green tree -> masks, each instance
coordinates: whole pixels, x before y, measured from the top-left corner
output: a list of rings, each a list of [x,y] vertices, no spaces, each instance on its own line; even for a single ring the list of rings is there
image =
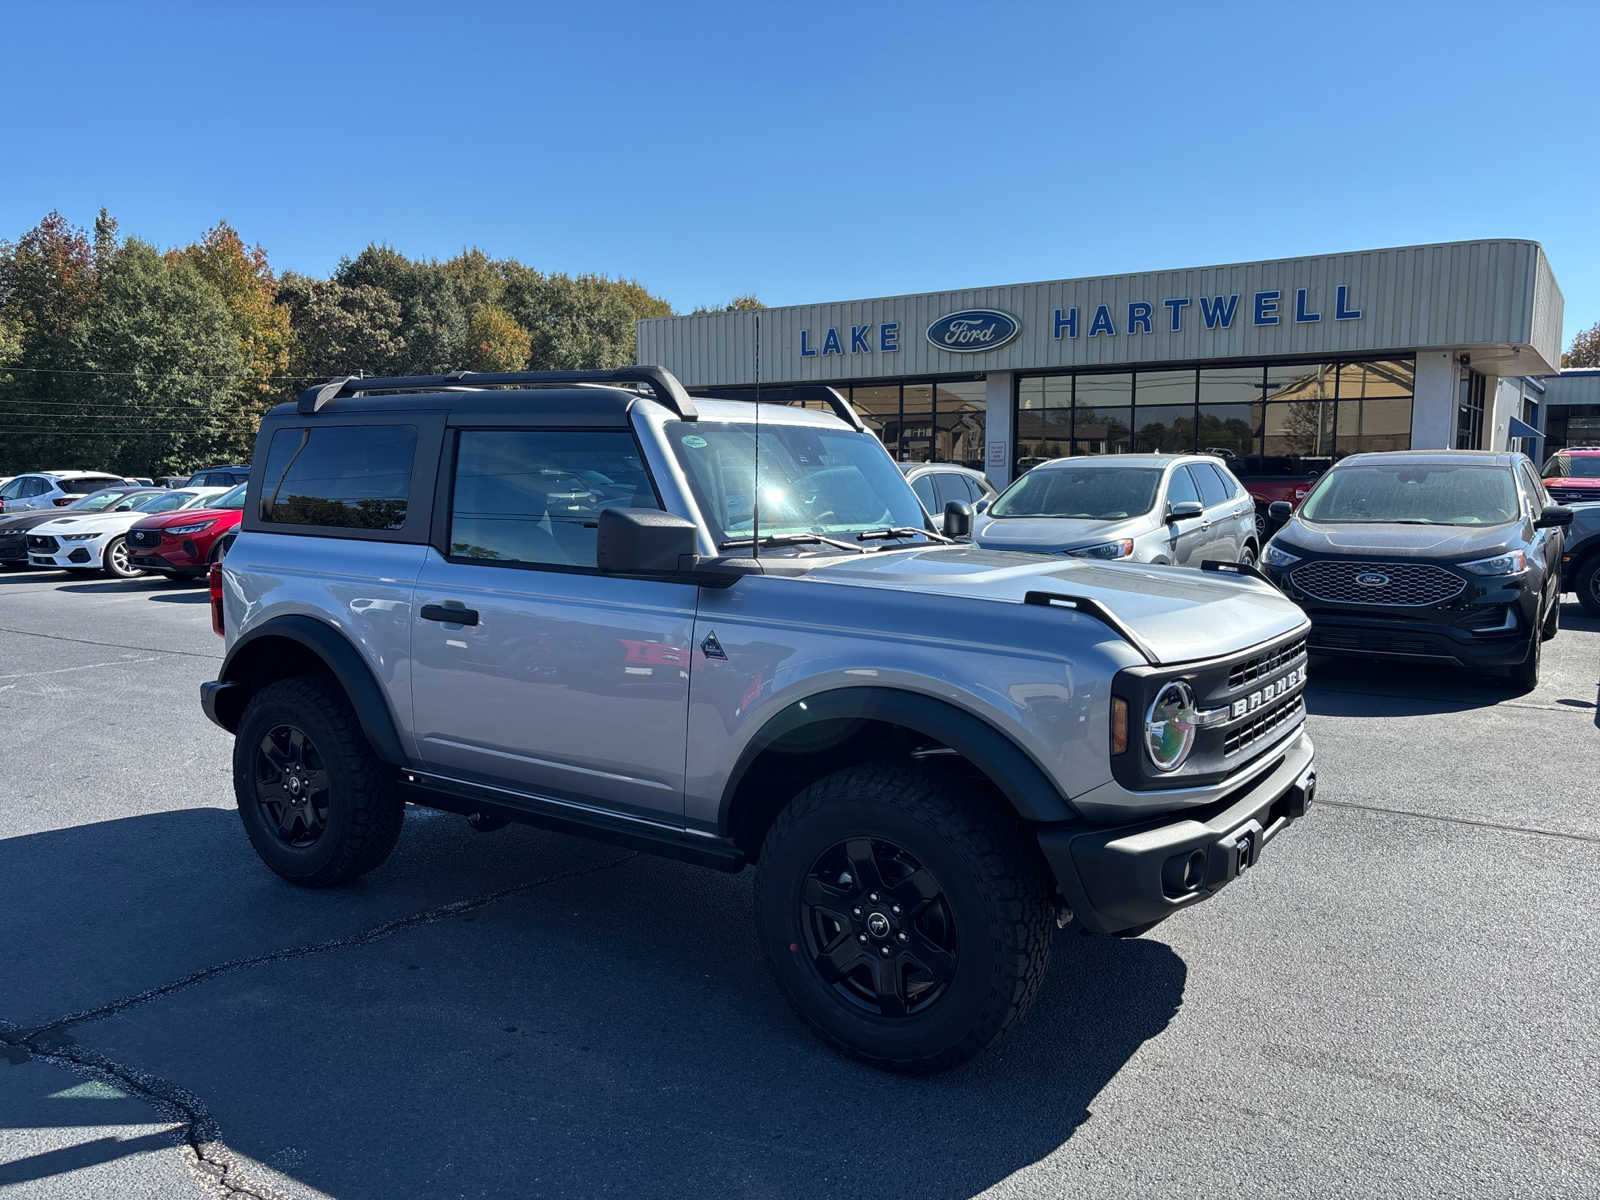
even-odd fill
[[[288,370],[292,335],[288,308],[277,300],[278,284],[262,247],[246,248],[238,233],[225,222],[219,222],[198,242],[167,255],[172,262],[186,262],[215,287],[226,306],[247,367],[232,394],[229,419],[231,445],[226,457],[248,458],[260,413],[285,390],[284,374]]]
[[[429,374],[461,368],[467,356],[468,312],[453,287],[449,273],[436,261],[413,262],[389,245],[371,244],[352,259],[345,259],[335,273],[334,280],[347,286],[371,286],[399,302],[405,336],[403,360],[398,366],[401,373]]]
[[[731,301],[721,307],[698,307],[692,310],[690,315],[697,315],[726,312],[763,310],[767,307],[753,294],[743,294],[734,297]]]
[[[76,359],[90,376],[83,412],[64,421],[57,456],[64,461],[82,453],[84,438],[95,438],[96,460],[128,472],[155,475],[181,473],[223,456],[232,446],[238,381],[248,375],[248,361],[220,292],[191,262],[164,258],[150,244],[131,238],[120,247],[101,277],[101,297],[78,330]]]
[[[1576,334],[1568,350],[1561,357],[1561,366],[1575,368],[1600,367],[1600,321],[1596,324]]]
[[[290,372],[302,382],[359,374],[388,374],[403,371],[406,352],[400,302],[374,286],[350,286],[286,271],[279,288],[278,299],[289,312],[293,334],[290,359]]]

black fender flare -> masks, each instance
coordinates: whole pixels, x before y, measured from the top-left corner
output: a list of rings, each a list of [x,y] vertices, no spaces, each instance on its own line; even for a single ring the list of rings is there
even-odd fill
[[[958,752],[995,784],[1023,820],[1043,823],[1075,820],[1078,816],[1066,797],[1034,759],[984,719],[943,700],[928,695],[893,688],[862,686],[845,687],[799,698],[769,719],[743,749],[724,787],[719,807],[718,827],[725,836],[729,832],[733,802],[750,767],[766,749],[784,737],[812,722],[851,718],[881,721],[901,726]]]
[[[234,732],[246,701],[256,659],[267,650],[267,639],[286,639],[302,647],[318,659],[344,690],[371,746],[380,759],[394,766],[404,766],[405,756],[395,720],[383,691],[366,660],[345,634],[320,619],[301,614],[287,614],[269,619],[241,636],[230,649],[220,671],[214,693],[205,703],[219,725]]]

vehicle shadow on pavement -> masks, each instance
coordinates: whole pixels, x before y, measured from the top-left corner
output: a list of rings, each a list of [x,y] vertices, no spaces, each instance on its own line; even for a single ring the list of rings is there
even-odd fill
[[[412,812],[395,858],[353,887],[316,894],[282,885],[254,860],[232,811],[191,808],[0,841],[0,901],[15,920],[16,969],[0,977],[0,1020],[29,1029],[203,972],[197,982],[46,1029],[32,1044],[101,1056],[197,1098],[247,1175],[293,1192],[301,1184],[344,1197],[446,1194],[860,1196],[969,1196],[1048,1156],[1090,1118],[1093,1101],[1143,1043],[1166,1028],[1182,1004],[1187,966],[1154,936],[1122,941],[1063,933],[1033,1015],[975,1063],[933,1079],[903,1079],[849,1062],[815,1042],[778,996],[754,948],[749,875],[728,876],[521,827],[477,836],[458,821]],[[25,1096],[0,1103],[7,1125],[63,1124],[54,1100]]]
[[[160,576],[142,576],[125,580],[108,580],[92,582],[76,582],[60,586],[56,590],[61,592],[91,594],[109,594],[151,592],[153,585],[158,588],[169,585],[173,582]]]

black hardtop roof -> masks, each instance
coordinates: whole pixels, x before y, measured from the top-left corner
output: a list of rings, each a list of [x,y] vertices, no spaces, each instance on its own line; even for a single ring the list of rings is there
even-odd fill
[[[338,415],[389,412],[446,412],[453,415],[470,413],[475,417],[520,416],[535,408],[544,418],[580,424],[622,424],[631,405],[643,401],[658,402],[682,420],[697,420],[700,413],[692,397],[669,371],[654,365],[590,370],[502,372],[454,372],[442,375],[394,377],[344,377],[304,389],[294,402],[277,405],[266,415],[275,422],[321,414]],[[840,418],[859,432],[865,428],[857,414],[835,390],[825,385],[779,385],[762,393],[775,401],[824,400]]]

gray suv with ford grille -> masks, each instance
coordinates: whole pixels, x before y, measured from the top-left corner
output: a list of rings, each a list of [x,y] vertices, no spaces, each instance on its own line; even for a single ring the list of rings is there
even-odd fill
[[[336,886],[381,864],[397,841],[407,803],[459,812],[483,829],[518,820],[732,871],[755,865],[755,925],[778,986],[811,1028],[835,1047],[881,1067],[914,1073],[946,1068],[983,1050],[1030,1007],[1061,924],[1100,934],[1133,935],[1222,890],[1304,812],[1314,792],[1313,746],[1304,728],[1306,617],[1245,564],[1178,569],[983,549],[939,535],[885,448],[835,392],[820,388],[824,409],[695,398],[659,367],[599,371],[344,379],[313,388],[262,419],[239,537],[212,575],[213,619],[227,644],[219,677],[201,688],[206,714],[234,735],[235,794],[246,834],[269,868],[302,887]],[[945,532],[964,533],[972,512],[953,502]]]

